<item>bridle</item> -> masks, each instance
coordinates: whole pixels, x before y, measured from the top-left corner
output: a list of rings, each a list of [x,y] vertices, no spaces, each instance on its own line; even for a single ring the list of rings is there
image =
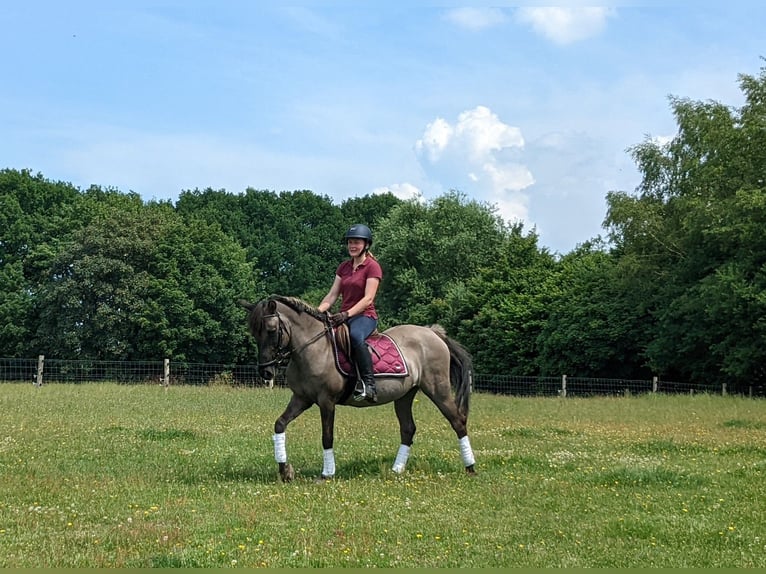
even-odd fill
[[[278,311],[274,313],[262,316],[262,321],[276,316],[278,325],[277,334],[277,343],[273,345],[275,355],[272,360],[262,363],[258,363],[257,368],[260,369],[273,366],[280,366],[286,364],[294,353],[298,353],[327,334],[331,328],[329,322],[325,322],[323,329],[296,349],[291,349],[291,333]],[[283,333],[287,332],[287,344],[283,346]]]

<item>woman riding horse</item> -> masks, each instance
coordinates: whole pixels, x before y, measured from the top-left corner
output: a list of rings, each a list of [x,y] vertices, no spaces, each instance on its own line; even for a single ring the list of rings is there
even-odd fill
[[[368,400],[376,403],[377,396],[371,356],[365,341],[376,329],[378,318],[374,303],[375,297],[382,278],[382,269],[370,250],[372,243],[372,234],[370,228],[362,224],[355,224],[349,228],[344,237],[348,253],[351,258],[342,262],[337,268],[334,281],[329,291],[318,306],[319,312],[328,312],[340,295],[341,299],[340,312],[330,315],[330,322],[335,327],[347,321],[351,341],[352,353],[360,375],[360,381],[355,390],[354,400]]]
[[[240,304],[248,310],[248,325],[258,347],[259,373],[264,380],[273,381],[278,366],[285,366],[285,382],[292,392],[289,403],[274,425],[274,451],[281,479],[288,482],[294,478],[294,470],[287,461],[286,430],[291,421],[315,404],[320,408],[323,456],[322,480],[335,476],[334,439],[335,406],[344,405],[366,408],[392,403],[399,423],[400,445],[392,469],[396,473],[404,472],[416,430],[412,409],[415,394],[422,392],[433,402],[449,422],[457,437],[462,460],[467,474],[475,474],[474,457],[467,431],[467,421],[472,383],[472,360],[467,350],[448,336],[440,326],[397,325],[384,331],[380,337],[390,339],[400,354],[404,369],[394,372],[380,373],[377,386],[377,402],[355,401],[351,398],[346,376],[338,367],[334,338],[327,314],[298,299],[274,294],[254,304],[240,299]]]

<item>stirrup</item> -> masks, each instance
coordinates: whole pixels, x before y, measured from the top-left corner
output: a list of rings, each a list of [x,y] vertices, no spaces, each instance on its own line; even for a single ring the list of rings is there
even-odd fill
[[[368,393],[368,389],[363,380],[359,379],[356,384],[353,395],[353,400],[359,402],[372,399],[372,398]]]

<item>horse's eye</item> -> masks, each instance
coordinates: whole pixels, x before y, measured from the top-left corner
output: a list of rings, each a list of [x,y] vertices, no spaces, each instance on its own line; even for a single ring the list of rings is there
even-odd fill
[[[266,333],[270,335],[276,334],[278,330],[278,322],[275,320],[270,319],[265,323]]]

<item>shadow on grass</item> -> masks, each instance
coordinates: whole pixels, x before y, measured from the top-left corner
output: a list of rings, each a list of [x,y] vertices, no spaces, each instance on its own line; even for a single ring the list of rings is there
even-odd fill
[[[184,465],[182,461],[172,467],[172,473],[166,479],[189,485],[223,483],[240,483],[271,484],[280,482],[278,464],[271,458],[266,457],[250,458],[245,457],[241,458],[231,455],[207,465],[201,460]],[[382,458],[371,457],[364,459],[352,459],[337,466],[335,479],[348,479],[362,477],[372,478],[381,476],[388,471],[392,461]],[[321,460],[310,461],[297,458],[290,461],[294,468],[296,482],[313,481],[319,478],[322,471]]]
[[[242,459],[230,456],[209,466],[198,464],[175,469],[172,479],[187,484],[199,484],[229,482],[238,483],[272,484],[280,482],[277,463],[273,459],[265,457]],[[396,476],[391,469],[394,457],[382,456],[368,456],[336,461],[336,469],[335,480],[372,479],[386,479]],[[404,473],[438,474],[447,475],[463,475],[465,471],[459,459],[452,461],[436,456],[425,456],[411,459]],[[294,468],[296,482],[313,482],[320,478],[322,471],[321,460],[308,460],[298,458],[290,461]]]
[[[214,461],[209,464],[205,464],[205,460],[199,460],[192,464],[183,465],[180,461],[178,465],[173,467],[173,476],[169,479],[188,485],[228,483],[249,483],[264,484],[273,483],[278,480],[277,464],[272,460],[268,460],[264,457],[255,460],[243,457],[228,456],[221,460]]]
[[[766,423],[761,421],[757,421],[742,419],[732,419],[724,422],[723,425],[726,428],[737,429],[741,429],[762,430],[766,429]]]

